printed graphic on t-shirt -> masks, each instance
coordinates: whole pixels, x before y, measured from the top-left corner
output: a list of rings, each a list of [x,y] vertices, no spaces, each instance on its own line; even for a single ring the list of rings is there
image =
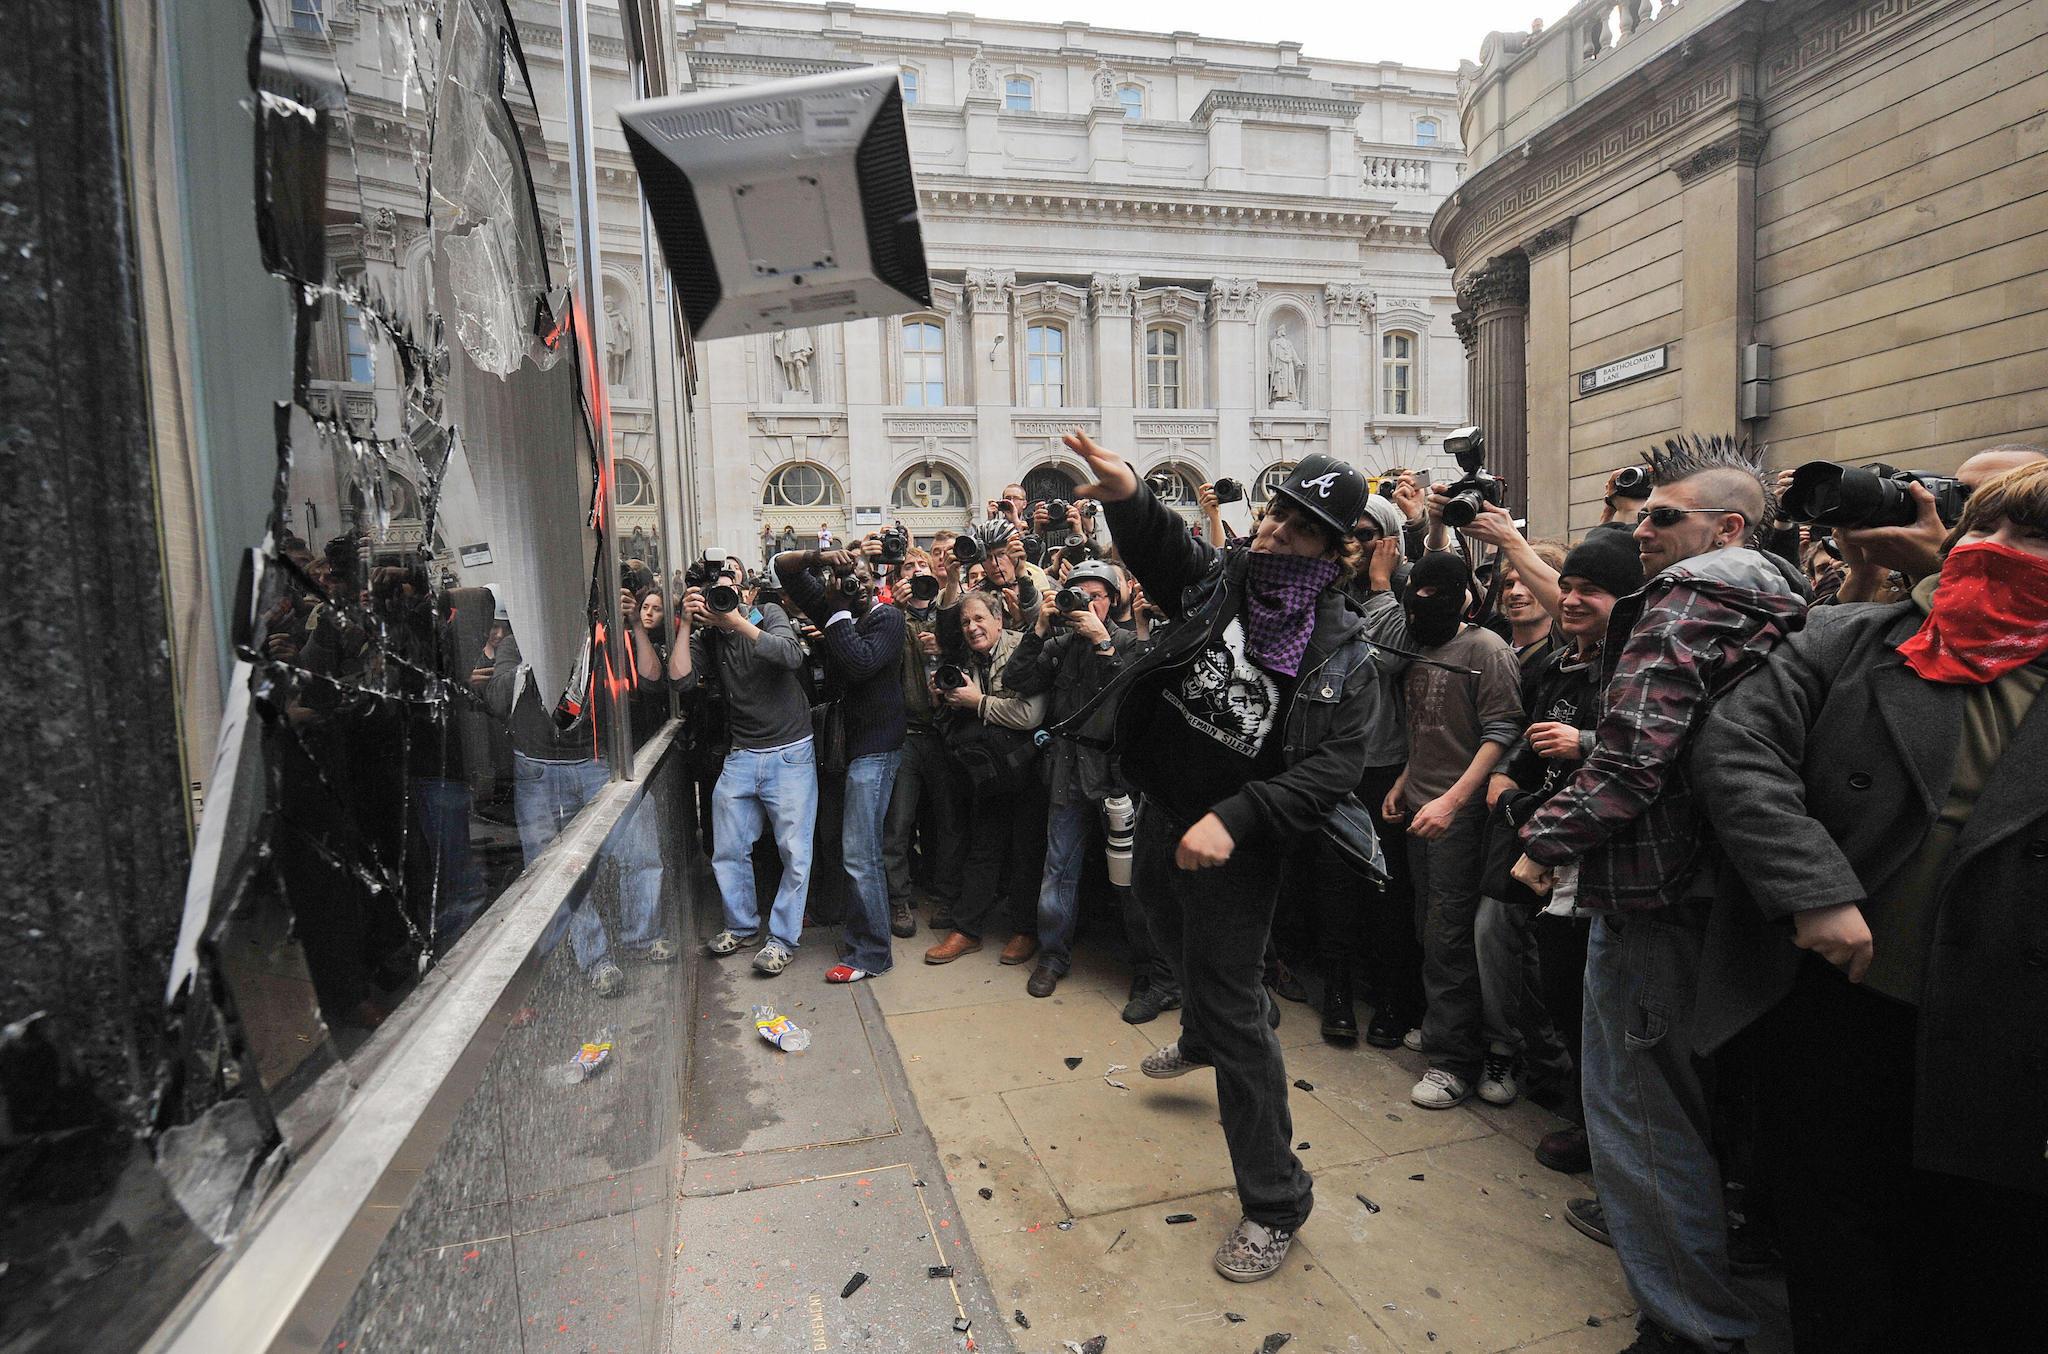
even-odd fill
[[[1546,759],[1544,778],[1538,792],[1546,797],[1556,792],[1579,768],[1580,762],[1575,759]],[[1545,718],[1549,721],[1575,727],[1578,713],[1576,700],[1561,697],[1554,701]]]
[[[1273,678],[1245,657],[1242,622],[1231,620],[1218,640],[1201,650],[1177,686],[1166,689],[1166,698],[1186,719],[1191,727],[1247,758],[1256,758],[1273,726],[1279,702],[1279,689]]]

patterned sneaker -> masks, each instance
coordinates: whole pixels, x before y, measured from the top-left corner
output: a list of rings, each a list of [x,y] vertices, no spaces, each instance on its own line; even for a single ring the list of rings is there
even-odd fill
[[[1252,1282],[1268,1278],[1280,1269],[1289,1250],[1294,1232],[1282,1229],[1270,1229],[1245,1217],[1219,1246],[1213,1257],[1214,1268],[1225,1278],[1235,1282]]]
[[[608,958],[599,960],[589,971],[591,984],[597,995],[603,998],[611,998],[620,995],[625,990],[626,980],[623,972],[615,962]]]
[[[1212,1064],[1187,1057],[1181,1051],[1180,1044],[1178,1040],[1145,1056],[1141,1061],[1141,1071],[1148,1077],[1155,1079],[1172,1079]]]
[[[1427,1070],[1411,1091],[1411,1101],[1419,1107],[1435,1110],[1447,1110],[1463,1103],[1472,1095],[1472,1087],[1460,1077],[1435,1067]]]
[[[1490,1048],[1483,1060],[1483,1071],[1478,1093],[1486,1103],[1499,1107],[1511,1106],[1519,1097],[1520,1091],[1517,1074],[1520,1059],[1518,1055]]]
[[[673,940],[662,938],[652,943],[641,954],[646,962],[662,964],[674,962],[680,950]]]
[[[753,971],[771,977],[782,973],[793,960],[793,954],[780,942],[772,939],[765,943],[752,962]]]
[[[750,947],[760,942],[759,932],[742,936],[729,930],[722,930],[706,943],[706,951],[713,957],[728,957],[743,948]]]
[[[858,982],[879,975],[842,963],[831,968],[825,975],[825,982],[832,984],[848,984]]]

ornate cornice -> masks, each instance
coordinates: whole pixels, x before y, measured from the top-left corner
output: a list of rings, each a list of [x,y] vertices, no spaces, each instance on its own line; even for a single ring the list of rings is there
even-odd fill
[[[1505,306],[1526,306],[1528,299],[1528,259],[1523,255],[1516,253],[1498,257],[1468,277],[1456,290],[1460,308],[1479,320],[1487,310]]]
[[[1368,206],[1338,206],[1327,199],[1221,198],[1193,202],[1184,195],[1150,194],[1128,191],[1069,191],[1059,187],[990,188],[965,183],[934,185],[928,176],[920,191],[920,205],[928,215],[953,215],[985,223],[992,213],[1017,218],[1097,221],[1120,220],[1143,224],[1147,229],[1166,228],[1214,229],[1236,227],[1291,231],[1296,234],[1389,237],[1388,212]],[[1427,228],[1419,224],[1412,229],[1419,238]]]
[[[1532,259],[1569,242],[1574,231],[1576,216],[1567,216],[1533,235],[1523,242],[1522,251],[1525,256]]]
[[[1130,316],[1139,279],[1137,274],[1098,274],[1093,277],[1090,288],[1097,316],[1105,318],[1122,318]]]
[[[1765,92],[1774,94],[1831,64],[1837,58],[1851,53],[1874,37],[1930,15],[1939,8],[1942,0],[1868,0],[1847,12],[1828,15],[1816,24],[1795,30],[1789,39],[1766,51],[1760,63],[1760,85]]]
[[[868,63],[859,61],[796,57],[717,49],[698,49],[691,52],[691,63],[694,71],[777,77],[791,77],[860,68]]]
[[[1016,284],[1015,271],[986,268],[975,268],[966,270],[965,283],[970,300],[970,308],[975,313],[1001,313],[1006,311]]]
[[[1673,171],[1682,182],[1689,182],[1727,164],[1756,165],[1760,160],[1767,134],[1760,130],[1743,127],[1701,147],[1672,166]]]
[[[1201,317],[1204,300],[1202,293],[1175,286],[1165,286],[1141,290],[1135,294],[1135,308],[1138,315],[1146,321],[1164,320],[1195,321]]]
[[[1228,320],[1250,320],[1258,303],[1260,289],[1256,280],[1240,278],[1220,278],[1213,281],[1209,294],[1209,304],[1212,318]]]
[[[1205,96],[1191,120],[1193,125],[1207,127],[1217,113],[1224,111],[1255,114],[1269,114],[1292,121],[1304,118],[1326,118],[1348,123],[1356,119],[1361,105],[1349,100],[1274,92],[1259,92],[1219,87]]]
[[[1016,311],[1019,315],[1032,317],[1049,316],[1070,321],[1078,319],[1086,309],[1088,294],[1078,287],[1053,281],[1042,281],[1015,288]],[[1004,274],[1013,281],[1015,274]]]

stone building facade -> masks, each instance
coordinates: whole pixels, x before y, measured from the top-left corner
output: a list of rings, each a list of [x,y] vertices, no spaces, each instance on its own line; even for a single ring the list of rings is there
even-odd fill
[[[823,521],[838,535],[901,518],[920,534],[963,523],[1013,479],[1043,494],[1063,493],[1082,469],[1058,438],[1078,425],[1191,499],[1195,483],[1227,475],[1253,486],[1311,451],[1328,450],[1370,468],[1441,463],[1440,436],[1465,420],[1465,363],[1453,329],[1449,274],[1427,244],[1427,222],[1463,173],[1450,73],[1309,58],[1296,43],[1255,44],[1091,28],[752,0],[708,0],[680,13],[682,63],[700,90],[870,63],[901,67],[934,296],[931,310],[914,316],[699,344],[693,493],[705,541],[754,552],[763,522],[811,537]]]
[[[1943,471],[1991,443],[2048,437],[2048,245],[2037,206],[2048,176],[2048,0],[1586,0],[1548,30],[1494,35],[1460,74],[1460,118],[1472,172],[1437,212],[1430,238],[1453,269],[1473,376],[1473,404],[1503,466],[1526,470],[1528,514],[1538,531],[1579,530],[1597,519],[1604,476],[1650,442],[1686,430],[1745,432],[1783,466],[1824,458]]]

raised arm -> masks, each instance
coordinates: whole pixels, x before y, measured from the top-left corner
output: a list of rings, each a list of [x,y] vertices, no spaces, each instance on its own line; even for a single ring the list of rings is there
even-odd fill
[[[1186,588],[1206,575],[1217,560],[1217,550],[1191,536],[1184,521],[1150,493],[1124,458],[1099,446],[1078,430],[1064,438],[1065,444],[1086,460],[1096,480],[1077,489],[1076,494],[1103,502],[1105,515],[1120,558],[1138,580],[1153,603],[1175,619],[1181,614],[1181,600]]]

